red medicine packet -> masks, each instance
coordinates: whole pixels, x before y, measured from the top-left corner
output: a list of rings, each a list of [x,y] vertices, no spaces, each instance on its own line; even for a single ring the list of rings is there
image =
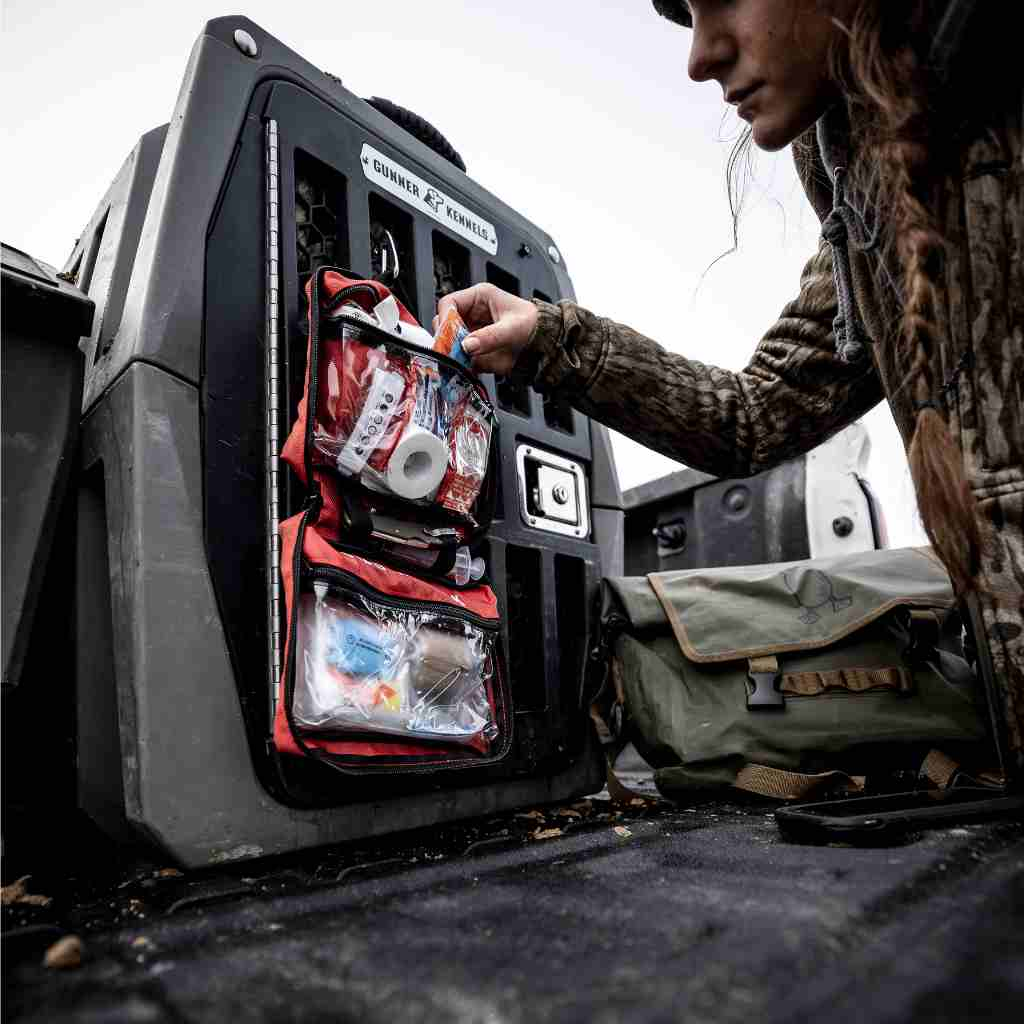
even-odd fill
[[[434,337],[433,350],[447,356],[467,368],[471,367],[472,360],[462,347],[462,342],[470,333],[454,305],[449,308]]]
[[[456,414],[451,429],[449,463],[449,468],[437,492],[436,501],[445,508],[469,518],[472,507],[479,495],[486,475],[491,434],[491,423],[478,395],[471,392]]]

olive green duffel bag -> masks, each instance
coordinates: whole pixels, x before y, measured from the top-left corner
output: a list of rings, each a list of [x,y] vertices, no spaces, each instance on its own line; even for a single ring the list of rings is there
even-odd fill
[[[664,795],[680,799],[698,789],[733,787],[767,796],[796,799],[840,783],[853,789],[865,778],[912,771],[945,786],[961,763],[977,769],[987,755],[984,699],[963,653],[956,603],[946,573],[928,549],[901,549],[790,563],[671,572],[605,580],[601,635],[613,703],[611,721],[626,720],[629,736],[656,770],[655,781]]]

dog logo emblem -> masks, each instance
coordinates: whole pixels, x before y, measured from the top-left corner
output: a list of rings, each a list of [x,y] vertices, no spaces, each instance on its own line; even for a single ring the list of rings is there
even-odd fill
[[[436,214],[445,203],[444,197],[435,189],[430,187],[424,199],[425,202]]]
[[[799,620],[807,625],[819,622],[821,609],[831,605],[833,614],[852,605],[853,597],[836,595],[833,582],[829,576],[819,570],[801,570],[797,568],[790,568],[783,573],[783,580],[786,586],[793,595],[800,611]]]

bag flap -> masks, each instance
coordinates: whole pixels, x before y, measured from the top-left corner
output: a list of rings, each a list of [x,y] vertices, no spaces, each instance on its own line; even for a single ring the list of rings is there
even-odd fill
[[[624,620],[627,628],[638,632],[653,629],[667,629],[670,624],[660,601],[645,575],[626,577],[607,577],[603,580],[601,618],[602,626],[614,628]]]
[[[647,576],[652,594],[656,595],[686,658],[696,662],[718,662],[827,647],[897,607],[951,608],[956,603],[946,571],[928,547],[861,552],[830,558],[751,566],[655,573]],[[653,612],[639,595],[638,580],[629,580],[616,591],[625,595],[634,625],[641,620],[655,625]]]

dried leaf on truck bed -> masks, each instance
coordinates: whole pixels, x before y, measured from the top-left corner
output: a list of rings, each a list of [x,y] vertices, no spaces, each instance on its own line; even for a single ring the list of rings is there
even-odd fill
[[[52,901],[50,897],[27,893],[27,884],[31,877],[30,875],[25,875],[9,885],[0,889],[0,903],[5,906],[16,904],[37,906],[44,907],[49,905]]]
[[[553,828],[549,829],[540,829],[532,833],[532,838],[536,840],[541,840],[548,839],[564,835],[563,829],[558,828]]]
[[[31,876],[26,875],[7,886],[0,888],[0,902],[4,905],[9,905],[18,901],[27,891],[27,883]]]
[[[166,868],[158,870],[154,873],[154,877],[161,878],[170,878],[183,877],[183,872],[175,868]]]
[[[579,819],[583,816],[578,811],[570,809],[564,808],[556,811],[556,816],[573,819]]]
[[[545,820],[545,816],[540,810],[533,810],[526,812],[521,812],[514,815],[515,819],[524,819],[537,820],[541,821]]]
[[[636,799],[644,800],[642,795],[624,785],[613,771],[609,771],[607,778],[607,790],[612,803],[617,804],[630,804]]]
[[[43,907],[48,906],[52,901],[52,897],[34,894],[26,894],[18,899],[17,902],[20,905],[29,905]]]
[[[80,966],[82,958],[83,946],[81,939],[76,935],[68,935],[57,941],[46,950],[43,961],[44,966],[51,968],[70,968]]]

